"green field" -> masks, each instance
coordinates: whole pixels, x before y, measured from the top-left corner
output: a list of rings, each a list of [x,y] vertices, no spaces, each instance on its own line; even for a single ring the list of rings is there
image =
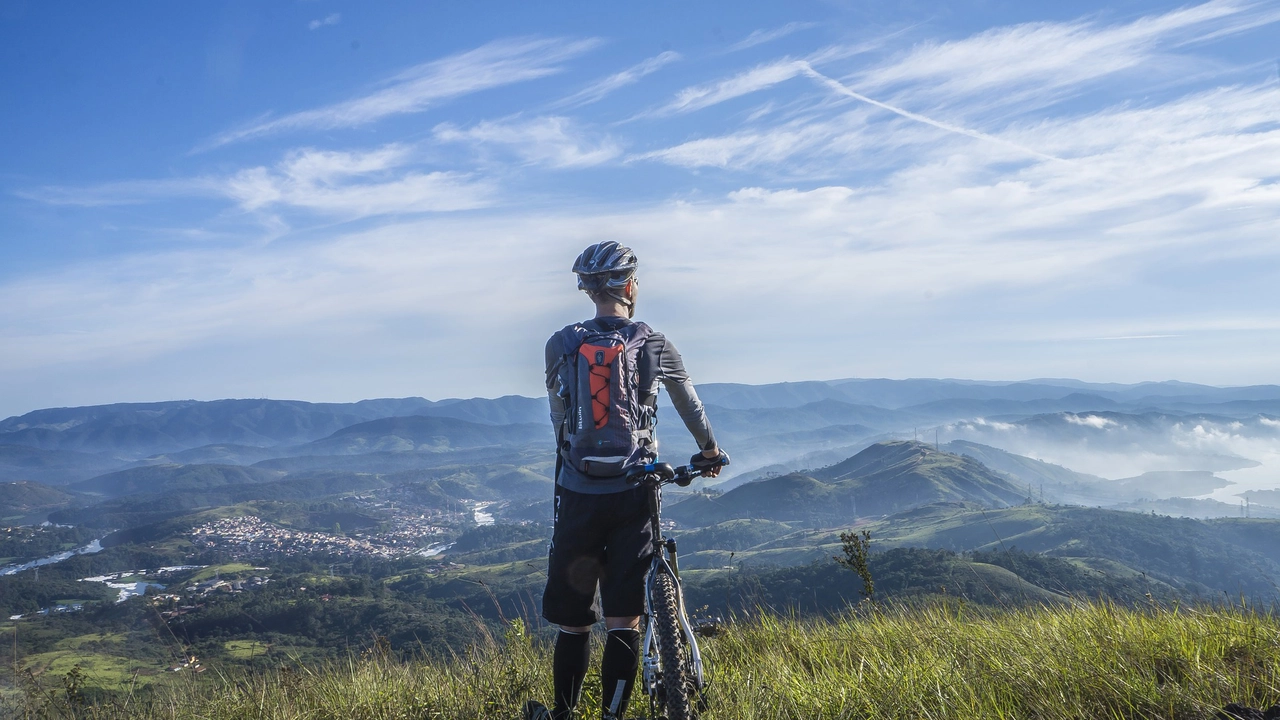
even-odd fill
[[[248,660],[258,656],[264,655],[270,648],[269,644],[253,640],[233,640],[223,643],[228,657],[239,660]]]
[[[189,578],[188,582],[200,582],[213,579],[216,575],[228,580],[236,579],[241,576],[250,576],[255,574],[253,565],[242,563],[230,563],[220,565],[210,566],[199,571]]]
[[[944,718],[1065,720],[1079,718],[1207,718],[1229,701],[1264,707],[1280,701],[1280,618],[1247,610],[1150,607],[1130,610],[1104,603],[1008,610],[976,609],[960,603],[880,609],[865,604],[833,620],[804,620],[766,616],[738,622],[705,646],[714,678],[706,720],[852,720],[856,718]],[[454,718],[509,720],[527,697],[550,697],[550,651],[516,625],[502,638],[492,638],[450,660],[398,662],[376,652],[319,667],[244,675],[212,673],[158,688],[149,700],[131,696],[96,708],[96,716],[179,719],[299,718],[330,719]],[[588,678],[585,711],[598,708],[598,681]],[[62,656],[46,672],[70,669],[71,658]],[[99,664],[84,667],[87,673],[122,672]],[[226,648],[235,653],[251,652],[249,644]]]

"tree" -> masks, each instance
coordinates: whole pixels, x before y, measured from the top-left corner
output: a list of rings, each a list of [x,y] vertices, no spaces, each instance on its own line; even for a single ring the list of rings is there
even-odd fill
[[[870,552],[869,548],[871,539],[870,532],[864,529],[860,533],[853,531],[839,533],[842,544],[843,557],[837,556],[832,557],[837,563],[855,572],[863,582],[862,594],[869,599],[873,599],[874,587],[874,581],[868,563]]]

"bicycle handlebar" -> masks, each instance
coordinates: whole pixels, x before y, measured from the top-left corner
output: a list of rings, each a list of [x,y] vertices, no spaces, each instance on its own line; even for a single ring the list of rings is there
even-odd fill
[[[637,465],[627,472],[626,479],[629,484],[639,484],[650,479],[656,480],[659,486],[674,483],[681,487],[687,487],[697,477],[702,475],[711,468],[698,470],[691,464],[678,467],[674,467],[668,463],[655,462],[642,465]],[[726,462],[722,463],[717,467],[729,464],[726,458]]]

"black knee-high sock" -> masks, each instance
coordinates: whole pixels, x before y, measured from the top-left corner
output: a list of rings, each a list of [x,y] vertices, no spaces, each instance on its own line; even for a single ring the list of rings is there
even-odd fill
[[[567,720],[578,703],[589,664],[590,654],[590,633],[573,633],[559,630],[553,656],[554,714],[555,720]]]
[[[634,684],[639,661],[641,638],[639,631],[629,628],[608,630],[603,656],[601,669],[602,687],[602,702],[607,717],[622,718],[630,698]]]

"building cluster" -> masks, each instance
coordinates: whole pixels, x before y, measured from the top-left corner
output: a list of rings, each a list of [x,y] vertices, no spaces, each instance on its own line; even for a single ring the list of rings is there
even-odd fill
[[[227,580],[216,576],[207,580],[190,584],[184,588],[185,595],[170,593],[162,593],[151,596],[151,604],[157,608],[163,618],[167,619],[182,616],[204,607],[204,603],[198,601],[218,593],[233,594],[258,589],[272,581],[269,577],[255,576],[244,579]],[[268,568],[254,568],[259,571]]]
[[[8,620],[18,620],[31,617],[77,612],[83,610],[83,603],[72,603],[70,604],[59,604],[49,607],[41,609],[33,613],[11,615]]]
[[[277,555],[292,556],[310,554],[319,554],[352,557],[396,558],[422,546],[424,538],[444,532],[441,528],[423,524],[415,526],[409,524],[376,534],[348,536],[343,534],[297,530],[278,526],[254,516],[244,516],[222,519],[196,527],[191,532],[192,542],[198,548],[224,551],[236,557],[257,557]]]
[[[352,532],[353,537],[369,540],[371,543],[400,549],[405,552],[417,550],[432,542],[435,538],[446,533],[446,528],[432,524],[434,515],[401,511],[392,511],[390,518],[375,532]]]

